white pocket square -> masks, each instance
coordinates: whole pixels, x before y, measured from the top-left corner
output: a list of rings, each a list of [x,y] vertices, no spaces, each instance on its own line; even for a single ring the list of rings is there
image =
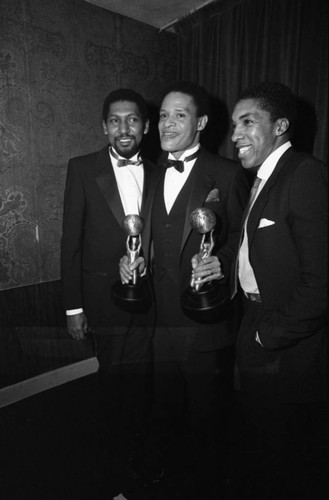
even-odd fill
[[[276,222],[271,220],[265,218],[261,219],[259,223],[258,228],[262,228],[270,226],[276,224],[274,223]]]
[[[207,202],[216,202],[220,201],[220,196],[219,191],[216,187],[215,189],[211,190],[208,195],[206,201]]]

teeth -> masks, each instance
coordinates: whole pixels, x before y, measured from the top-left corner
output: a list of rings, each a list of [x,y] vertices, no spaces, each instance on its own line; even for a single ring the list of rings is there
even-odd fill
[[[241,154],[245,154],[251,147],[252,146],[247,146],[239,148],[239,153]]]

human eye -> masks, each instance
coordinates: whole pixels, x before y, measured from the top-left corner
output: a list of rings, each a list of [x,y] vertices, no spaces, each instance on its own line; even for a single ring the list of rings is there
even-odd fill
[[[131,116],[129,118],[129,122],[135,124],[133,123],[138,123],[140,120],[140,118],[136,115]]]
[[[159,113],[159,119],[161,120],[165,120],[167,117],[167,113],[166,113],[162,111]]]
[[[244,127],[249,127],[253,124],[253,120],[252,122],[251,118],[245,118],[245,119],[241,121],[243,122],[241,122]]]
[[[118,118],[113,116],[111,117],[109,117],[108,122],[109,125],[114,126],[118,124]]]
[[[243,124],[246,126],[251,126],[255,123],[254,122],[251,118],[247,118],[243,120]]]

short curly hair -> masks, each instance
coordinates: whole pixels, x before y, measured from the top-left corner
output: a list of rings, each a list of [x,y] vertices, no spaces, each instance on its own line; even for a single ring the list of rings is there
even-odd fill
[[[285,85],[279,82],[262,82],[245,89],[240,95],[238,100],[249,99],[256,99],[260,107],[269,113],[271,121],[274,123],[277,119],[284,117],[288,119],[290,131],[292,131],[296,123],[297,109],[297,104],[296,99],[291,90]]]
[[[149,117],[149,113],[147,104],[143,97],[137,92],[132,89],[126,88],[120,88],[109,93],[105,99],[103,105],[102,117],[104,122],[106,122],[111,104],[121,101],[126,101],[135,103],[138,107],[140,113],[144,124],[145,124]]]
[[[196,107],[197,113],[197,117],[210,114],[210,98],[207,92],[204,88],[197,84],[193,82],[189,81],[179,81],[167,87],[167,88],[163,94],[162,101],[170,93],[175,92],[179,92],[190,96],[193,100]]]

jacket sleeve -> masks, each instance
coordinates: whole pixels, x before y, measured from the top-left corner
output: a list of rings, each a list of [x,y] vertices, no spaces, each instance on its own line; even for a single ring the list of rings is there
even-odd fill
[[[63,222],[61,244],[61,275],[65,309],[74,309],[83,307],[82,286],[82,249],[84,218],[86,203],[82,177],[79,168],[79,163],[75,160],[70,160],[68,165],[64,198]]]
[[[283,349],[296,344],[305,338],[315,334],[326,325],[327,321],[327,222],[327,165],[304,161],[296,171],[290,185],[288,198],[284,201],[287,205],[287,219],[298,256],[299,270],[298,276],[288,300],[274,310],[270,311],[264,311],[258,330],[260,339],[264,347],[270,350]],[[284,240],[280,244],[285,245]]]

